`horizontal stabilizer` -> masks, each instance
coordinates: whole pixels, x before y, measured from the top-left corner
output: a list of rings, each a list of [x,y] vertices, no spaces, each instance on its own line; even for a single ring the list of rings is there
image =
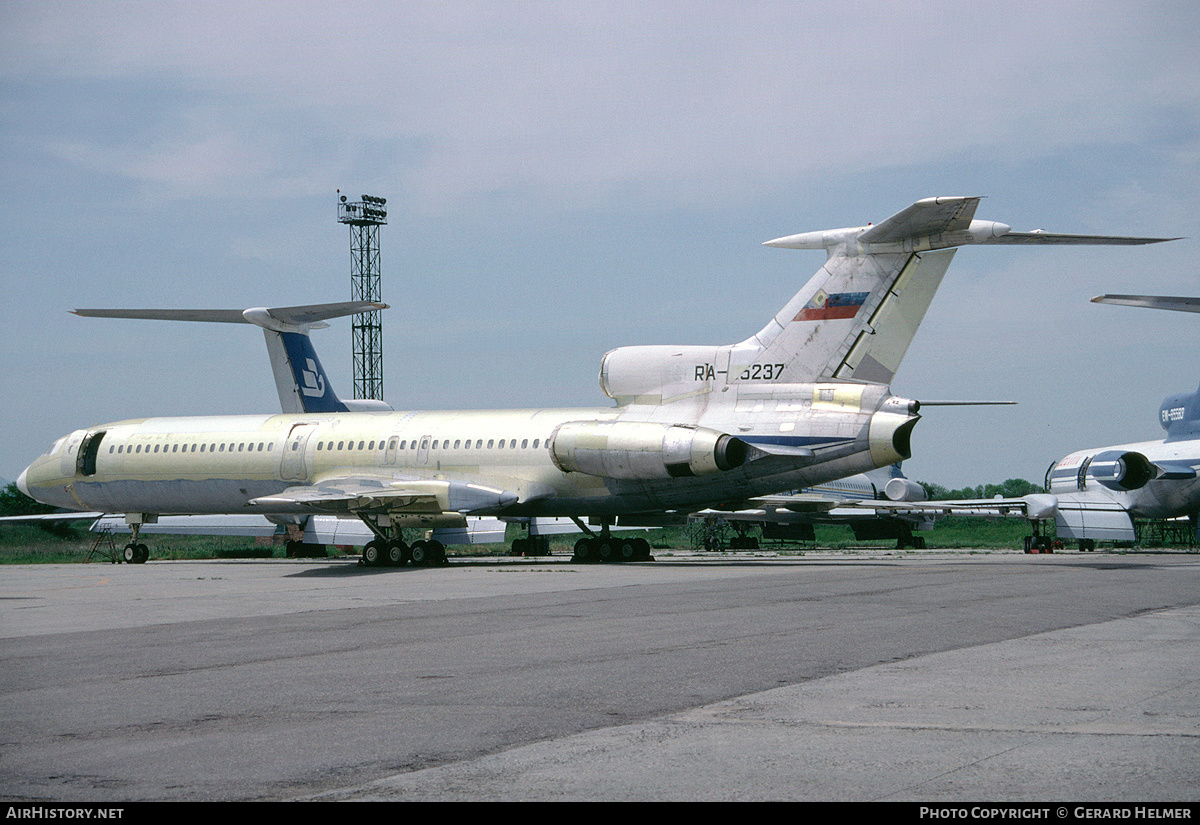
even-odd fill
[[[388,308],[386,304],[363,301],[355,301],[290,307],[235,309],[75,309],[72,313],[85,317],[121,318],[130,319],[254,324],[279,331],[280,325],[294,331],[325,327],[324,320]]]
[[[1014,245],[1025,244],[1065,245],[1142,245],[1181,239],[1179,238],[1164,238],[1121,236],[1080,235],[1048,233],[1038,230],[1028,232],[1010,232],[994,237],[978,241],[983,244],[1010,244]]]
[[[1108,294],[1093,298],[1092,302],[1098,303],[1119,305],[1188,312],[1200,312],[1200,298],[1192,297],[1134,295],[1123,295]]]
[[[262,327],[282,410],[286,413],[301,413],[364,411],[390,411],[391,407],[379,399],[357,399],[344,401],[337,396],[309,339],[309,330],[329,327],[325,320],[356,314],[374,312],[387,308],[387,304],[365,301],[354,301],[287,307],[254,307],[243,310],[229,309],[75,309],[73,313],[84,317],[250,324]]]
[[[1009,224],[973,219],[980,197],[933,197],[920,200],[877,224],[857,227],[807,232],[766,241],[765,246],[799,249],[844,249],[851,254],[871,254],[891,252],[917,252],[975,244],[1046,245],[1139,245],[1179,239],[1144,237],[1048,233],[1040,229],[1026,232],[1014,232]]]
[[[941,234],[948,232],[968,230],[979,202],[980,197],[936,197],[921,200],[879,223],[868,228],[857,239],[862,243],[896,243],[910,238]]]

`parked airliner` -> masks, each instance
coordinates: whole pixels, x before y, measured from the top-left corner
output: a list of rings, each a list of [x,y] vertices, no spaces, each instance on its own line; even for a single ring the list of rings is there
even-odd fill
[[[323,514],[359,518],[376,537],[362,551],[367,564],[443,561],[445,549],[437,542],[404,542],[403,528],[458,527],[470,516],[571,516],[587,535],[579,552],[626,559],[645,558],[646,547],[611,539],[614,521],[667,512],[694,512],[708,505],[803,488],[892,464],[910,456],[909,436],[919,417],[919,402],[892,394],[889,385],[958,246],[973,244],[1143,244],[1163,239],[1014,232],[1005,224],[974,219],[979,197],[940,197],[921,200],[878,224],[801,234],[766,242],[768,246],[826,250],[826,263],[759,332],[736,344],[704,346],[631,346],[609,351],[600,362],[600,386],[615,404],[607,408],[397,412],[380,403],[344,401],[335,395],[307,334],[332,318],[383,307],[365,303],[231,310],[77,310],[82,315],[251,323],[264,329],[284,414],[139,418],[79,429],[59,439],[21,474],[17,486],[38,501],[71,509],[124,513],[135,534],[124,554],[129,561],[144,561],[148,551],[138,542],[137,527],[161,514],[261,514],[284,518]]]

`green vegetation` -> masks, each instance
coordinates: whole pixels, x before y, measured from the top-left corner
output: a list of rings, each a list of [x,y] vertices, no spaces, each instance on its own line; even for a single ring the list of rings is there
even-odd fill
[[[1005,498],[1017,498],[1028,494],[1045,492],[1043,485],[1020,479],[1008,479],[999,485],[991,484],[953,490],[949,490],[939,485],[926,482],[917,482],[924,486],[928,494],[930,500],[975,499],[993,498],[997,496]]]

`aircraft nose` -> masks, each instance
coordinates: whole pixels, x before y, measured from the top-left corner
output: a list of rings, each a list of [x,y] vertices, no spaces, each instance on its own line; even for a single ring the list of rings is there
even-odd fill
[[[21,472],[16,482],[17,488],[25,495],[31,497],[27,486],[26,479],[28,468],[27,468]]]

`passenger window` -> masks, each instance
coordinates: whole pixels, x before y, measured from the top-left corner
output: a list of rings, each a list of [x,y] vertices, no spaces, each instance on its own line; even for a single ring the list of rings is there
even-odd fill
[[[337,448],[338,450],[342,450],[344,446],[344,442],[339,441],[337,444]]]
[[[524,439],[521,443],[521,448],[525,450],[528,446],[528,439]]]
[[[501,439],[498,443],[498,447],[499,449],[503,449],[504,448],[506,444],[506,440],[505,439]]]
[[[489,439],[487,443],[487,447],[488,449],[492,449],[494,444],[494,440],[493,439]]]
[[[533,448],[536,449],[539,447],[539,439],[535,439],[533,443]]]

